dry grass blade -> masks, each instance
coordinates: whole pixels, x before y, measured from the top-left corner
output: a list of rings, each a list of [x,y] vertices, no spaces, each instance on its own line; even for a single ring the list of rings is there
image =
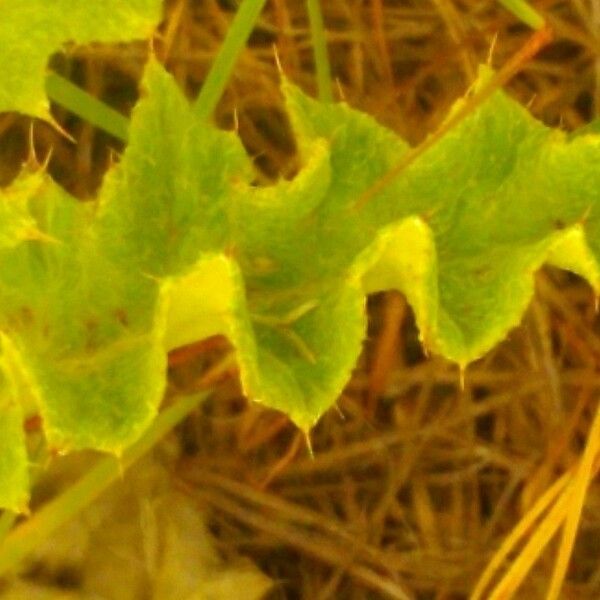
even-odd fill
[[[553,504],[556,506],[557,501],[568,484],[568,474],[565,474],[548,489],[529,510],[510,534],[505,539],[502,544],[486,567],[472,593],[471,600],[480,600],[487,597],[484,594],[497,571],[504,565],[510,555],[525,535],[533,529],[541,515],[549,509]],[[494,589],[500,589],[499,585]]]
[[[587,444],[584,453],[567,490],[563,494],[569,493],[569,501],[566,507],[566,518],[563,528],[563,533],[549,590],[547,600],[555,600],[559,598],[560,591],[563,584],[572,553],[577,531],[580,521],[587,490],[594,476],[594,464],[600,455],[600,410],[597,410],[588,438]]]
[[[492,600],[510,599],[528,574],[536,560],[540,557],[548,543],[561,526],[565,528],[546,600],[554,600],[559,597],[560,590],[571,555],[587,487],[595,474],[594,463],[597,463],[600,444],[600,410],[596,416],[586,451],[578,467],[565,474],[550,487],[529,510],[497,551],[481,576],[471,596],[471,600],[479,600],[486,597]],[[490,590],[489,595],[484,595],[495,574],[504,564],[520,542],[531,531],[529,539],[499,582]],[[547,509],[547,514],[536,523]],[[596,471],[600,465],[596,464]]]

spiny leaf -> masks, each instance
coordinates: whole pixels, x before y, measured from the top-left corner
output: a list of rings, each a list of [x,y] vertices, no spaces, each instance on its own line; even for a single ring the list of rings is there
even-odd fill
[[[247,164],[237,141],[229,134],[211,131],[193,115],[173,80],[153,63],[146,78],[147,95],[133,116],[131,145],[106,188],[100,223],[113,237],[124,241],[123,265],[132,259],[141,269],[168,282],[171,300],[166,347],[216,333],[226,334],[237,348],[243,386],[250,397],[287,412],[300,427],[309,428],[335,400],[358,357],[365,329],[364,294],[384,289],[399,288],[413,305],[424,344],[464,365],[485,353],[518,322],[532,292],[532,273],[546,260],[557,262],[560,248],[579,249],[561,263],[597,281],[594,253],[577,244],[573,229],[585,216],[589,232],[596,187],[574,171],[574,164],[593,163],[600,147],[595,137],[586,136],[571,141],[535,121],[524,109],[500,92],[414,162],[399,178],[359,209],[356,201],[400,160],[408,145],[370,118],[344,105],[319,104],[285,82],[283,91],[306,165],[295,179],[265,188],[250,187]],[[196,149],[193,140],[201,135],[207,151]],[[491,75],[483,70],[479,86]],[[174,213],[182,226],[172,228]],[[110,247],[108,232],[103,245]]]
[[[0,111],[15,111],[50,120],[44,85],[47,61],[51,55],[63,49],[67,42],[86,44],[93,42],[112,43],[147,38],[160,19],[162,11],[162,0],[96,0],[89,2],[82,0],[54,0],[50,3],[39,0],[0,0],[0,46],[2,50],[0,57]]]
[[[146,70],[143,84],[148,96],[137,105],[131,122],[130,141],[120,165],[109,174],[103,188],[98,227],[102,245],[116,261],[155,277],[175,276],[189,271],[201,255],[222,250],[229,242],[228,218],[227,213],[236,182],[250,182],[251,164],[236,134],[220,131],[196,116],[174,81],[157,62],[151,60]]]
[[[17,182],[6,194],[26,197],[28,210],[7,211],[9,221],[33,220],[39,239],[25,239],[13,232],[0,247],[0,300],[4,306],[1,325],[15,345],[37,393],[49,436],[57,443],[117,450],[134,438],[152,417],[164,385],[164,351],[209,335],[226,334],[237,349],[243,386],[250,397],[287,413],[300,426],[307,430],[337,398],[359,355],[366,325],[364,303],[367,292],[399,288],[413,305],[424,344],[464,365],[492,347],[517,323],[532,293],[532,274],[545,261],[571,269],[599,287],[600,226],[598,216],[600,137],[594,133],[568,137],[543,126],[500,91],[408,166],[393,182],[360,207],[356,202],[406,153],[407,145],[393,133],[345,105],[322,105],[289,84],[283,84],[287,103],[305,165],[296,178],[264,189],[253,186],[249,161],[235,135],[215,130],[195,115],[174,81],[159,65],[151,61],[144,80],[146,94],[133,114],[130,143],[119,165],[108,175],[98,206],[78,204],[45,177]],[[490,76],[483,70],[479,86]]]
[[[367,292],[396,288],[404,292],[413,305],[424,342],[428,347],[464,365],[482,355],[506,335],[507,331],[518,323],[532,293],[532,275],[546,260],[584,275],[599,289],[597,204],[600,175],[595,165],[600,157],[600,137],[591,134],[571,140],[560,132],[546,128],[503,93],[499,92],[415,161],[387,189],[387,193],[377,195],[361,210],[327,214],[332,227],[344,223],[336,243],[357,255],[357,244],[366,252],[375,231],[387,226],[387,249],[383,248],[380,259],[363,280]],[[364,118],[342,106],[324,106],[303,96],[297,89],[287,86],[288,107],[297,130],[304,140],[323,137],[330,139],[333,165],[337,146],[349,124]],[[372,157],[383,130],[373,122],[368,139],[355,134],[338,161],[339,171],[332,169],[331,182],[350,180],[345,191],[349,197],[360,198],[366,189],[360,177],[367,163],[389,161],[387,151]],[[421,228],[414,221],[409,234],[403,228],[408,215],[421,218]],[[485,68],[475,89],[491,76]],[[587,247],[584,236],[575,234],[582,226],[587,233]],[[335,182],[327,195],[337,195]],[[351,238],[343,239],[344,232],[351,232]],[[318,257],[323,250],[313,247]]]
[[[0,326],[15,346],[38,403],[50,442],[64,448],[92,447],[114,451],[135,440],[154,416],[164,388],[164,358],[163,342],[165,306],[156,283],[135,272],[118,269],[107,260],[92,234],[93,206],[78,203],[42,173],[29,176],[28,185],[21,186],[28,202],[30,214],[44,237],[22,241],[13,247],[0,249]]]
[[[251,188],[250,165],[237,137],[218,131],[194,115],[174,81],[156,64],[149,64],[144,82],[147,94],[134,112],[130,133],[130,144],[103,191],[99,224],[104,249],[119,251],[122,263],[164,280],[172,299],[167,343],[194,341],[171,331],[176,326],[180,332],[184,324],[196,333],[226,333],[238,350],[242,381],[249,397],[285,411],[305,429],[332,403],[355,363],[365,331],[364,300],[358,278],[331,272],[306,260],[305,249],[316,243],[314,236],[324,233],[311,225],[315,207],[320,209],[329,188],[329,148],[317,140],[312,146],[312,158],[306,171],[295,180],[270,189]],[[209,283],[229,293],[220,294],[219,315],[212,308],[215,290],[201,291]],[[211,279],[207,269],[219,269],[221,280]],[[379,164],[370,182],[387,167]],[[332,242],[330,262],[339,248]],[[212,258],[221,253],[225,262]]]
[[[10,189],[6,190],[0,208],[0,249],[8,249],[13,248],[25,240],[40,238],[41,234],[36,227],[36,223],[29,210],[28,201],[30,194],[34,192],[38,182],[28,177],[17,177]]]

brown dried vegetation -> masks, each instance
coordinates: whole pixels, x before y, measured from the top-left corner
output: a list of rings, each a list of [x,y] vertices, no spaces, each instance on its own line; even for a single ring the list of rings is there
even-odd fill
[[[584,282],[563,272],[547,270],[539,274],[536,296],[520,328],[495,350],[466,370],[463,387],[457,366],[423,354],[409,308],[400,296],[388,294],[370,298],[370,335],[355,374],[338,404],[311,433],[312,457],[303,437],[284,417],[247,402],[241,395],[234,371],[217,384],[213,398],[179,430],[184,456],[173,468],[173,481],[207,513],[222,553],[247,555],[277,582],[269,598],[275,599],[468,598],[490,559],[521,519],[531,519],[531,526],[502,566],[516,565],[502,585],[483,592],[482,598],[546,598],[560,540],[560,529],[567,514],[579,516],[578,493],[583,502],[578,533],[561,598],[600,598],[600,485],[590,480],[598,463],[598,436],[590,437],[600,391],[600,330],[593,294]],[[532,32],[492,0],[323,0],[336,94],[416,144],[437,128],[454,101],[469,87],[479,62],[501,67],[526,43]],[[304,0],[270,0],[217,112],[216,122],[227,129],[236,126],[265,181],[293,174],[298,165],[294,144],[278,92],[275,47],[286,75],[306,89],[315,92],[314,68]],[[589,121],[600,111],[600,4],[595,0],[540,0],[534,3],[554,30],[554,41],[524,65],[505,88],[548,125],[571,130]],[[230,23],[236,2],[223,0],[172,0],[154,48],[191,97],[197,92]],[[43,158],[52,148],[49,171],[62,184],[82,199],[94,195],[119,143],[56,106],[55,116],[78,142],[74,145],[40,123],[34,125],[35,152]],[[120,110],[129,111],[148,49],[139,44],[117,48],[77,48],[53,59],[54,67]],[[212,340],[171,356],[171,390],[192,390],[204,371],[227,350],[225,341]],[[28,154],[29,121],[4,114],[0,118],[0,183],[8,183]],[[535,562],[520,588],[513,590],[519,571]],[[547,499],[546,509],[535,517],[536,504]]]

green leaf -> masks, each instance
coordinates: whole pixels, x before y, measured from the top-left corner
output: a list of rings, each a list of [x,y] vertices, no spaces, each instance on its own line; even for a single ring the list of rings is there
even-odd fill
[[[359,355],[365,330],[364,295],[393,287],[402,291],[413,306],[425,345],[464,365],[487,351],[519,321],[532,292],[532,274],[544,261],[557,261],[597,281],[595,257],[573,229],[589,212],[596,190],[572,170],[582,162],[582,151],[591,153],[583,162],[593,163],[599,147],[595,137],[585,136],[572,141],[536,122],[524,109],[500,92],[427,151],[396,180],[362,207],[356,202],[400,160],[408,148],[402,140],[366,116],[342,104],[328,105],[312,100],[290,84],[284,84],[287,105],[306,164],[296,178],[267,188],[252,187],[247,160],[236,137],[212,129],[193,114],[174,81],[157,64],[150,64],[145,78],[146,96],[134,113],[130,145],[103,191],[99,224],[103,245],[116,262],[161,280],[170,299],[165,347],[169,349],[217,333],[226,334],[237,349],[243,386],[248,396],[287,413],[301,428],[308,429],[337,398]],[[469,148],[471,160],[464,161],[465,148]],[[561,255],[569,247],[570,263]]]
[[[363,252],[379,234],[379,222],[367,222],[351,211],[359,191],[373,185],[406,151],[407,145],[392,133],[378,126],[373,119],[350,110],[347,106],[319,104],[288,84],[285,88],[291,117],[298,134],[305,167],[293,181],[282,181],[272,188],[253,189],[238,197],[232,211],[236,256],[244,277],[255,351],[250,344],[237,343],[245,388],[251,397],[287,413],[301,428],[308,429],[335,402],[357,361],[366,331],[365,297],[360,280],[374,259]],[[387,200],[393,199],[384,191]]]
[[[3,380],[0,392],[0,409],[3,413],[0,425],[0,508],[19,513],[26,510],[29,498],[29,483],[28,464],[23,427],[23,415],[17,401]]]
[[[9,341],[2,336],[2,354],[0,358],[0,412],[3,416],[0,420],[0,508],[10,510],[17,513],[26,511],[29,498],[29,468],[23,421],[23,411],[20,401],[21,390],[15,372],[17,367],[11,359],[14,354]]]
[[[93,234],[94,205],[78,203],[42,173],[27,176],[5,193],[11,199],[21,191],[37,228],[43,235],[0,250],[0,326],[14,344],[42,414],[46,433],[50,442],[65,449],[90,447],[117,452],[136,439],[154,417],[163,392],[165,363],[163,340],[166,305],[156,283],[138,273],[119,269],[107,259]]]
[[[176,83],[157,62],[151,60],[146,70],[143,85],[148,96],[139,103],[134,111],[130,131],[130,142],[119,166],[108,175],[103,188],[99,220],[99,236],[115,261],[157,278],[182,274],[190,270],[203,254],[222,251],[229,242],[228,204],[235,185],[250,181],[251,164],[238,137],[234,134],[218,130],[195,115],[190,104],[179,90]],[[116,234],[120,240],[114,244]]]
[[[320,104],[286,82],[283,89],[304,164],[295,179],[264,188],[254,186],[250,162],[235,134],[216,130],[195,113],[171,76],[151,60],[144,78],[145,95],[133,113],[129,144],[118,165],[107,176],[98,204],[79,204],[42,174],[23,176],[4,192],[6,220],[0,235],[0,326],[11,340],[36,395],[51,442],[66,447],[91,447],[118,451],[136,438],[153,417],[165,385],[165,351],[216,334],[226,334],[237,350],[243,386],[249,397],[285,412],[305,431],[335,402],[356,363],[366,331],[365,295],[393,288],[403,291],[413,308],[426,347],[464,365],[485,353],[518,323],[532,293],[534,271],[546,261],[583,275],[600,291],[600,219],[598,215],[600,136],[592,132],[570,137],[545,127],[500,91],[407,166],[393,182],[364,202],[358,202],[406,155],[408,144],[370,118],[342,104]],[[485,69],[475,89],[491,76]]]
[[[306,261],[306,248],[321,231],[304,223],[311,222],[313,209],[321,204],[329,187],[329,150],[321,140],[311,144],[312,159],[306,171],[296,180],[265,189],[252,188],[250,163],[237,136],[214,129],[195,114],[171,77],[156,63],[149,64],[144,81],[146,96],[134,111],[130,132],[130,143],[118,167],[109,176],[102,195],[98,234],[115,262],[162,280],[171,297],[166,348],[217,333],[227,334],[237,349],[244,388],[250,397],[285,411],[305,429],[334,401],[356,362],[365,330],[364,298],[358,277],[340,274],[336,255],[328,258],[335,270]],[[384,172],[385,165],[380,165],[369,181]],[[381,143],[389,144],[393,136],[389,133]],[[338,251],[333,242],[328,249]]]
[[[431,348],[464,365],[482,355],[505,336],[509,329],[519,322],[533,291],[533,274],[544,262],[555,261],[556,249],[585,221],[591,250],[598,237],[592,234],[594,209],[598,199],[598,172],[595,165],[600,157],[600,139],[593,135],[569,141],[564,134],[546,128],[532,118],[526,110],[499,92],[423,156],[396,184],[401,196],[416,194],[428,200],[428,211],[424,216],[433,231],[437,250],[439,302],[439,322],[430,326],[421,323],[422,330],[433,330]],[[598,264],[587,257],[572,255],[568,260],[570,268],[587,276],[598,290]],[[464,160],[465,147],[469,149],[469,160]]]
[[[34,179],[26,177],[18,177],[10,188],[5,190],[2,203],[0,203],[0,250],[14,248],[24,241],[43,237],[29,211],[28,198],[35,189],[38,183]]]
[[[38,0],[2,0],[0,26],[0,46],[2,50],[0,57],[0,111],[15,111],[50,120],[49,110],[44,88],[47,61],[50,55],[63,49],[67,42],[86,44],[93,42],[110,43],[148,38],[162,15],[162,2],[158,0],[97,0],[91,3],[80,0],[55,0],[49,3]]]
[[[370,256],[374,266],[364,274],[363,284],[367,292],[396,288],[404,292],[414,308],[424,343],[430,348],[464,365],[486,353],[519,321],[532,293],[534,272],[547,261],[583,274],[598,291],[600,284],[598,265],[600,238],[597,203],[600,178],[596,166],[600,157],[600,136],[587,134],[570,140],[563,133],[546,128],[500,91],[413,162],[383,193],[371,198],[364,208],[353,209],[347,200],[339,202],[338,184],[350,177],[346,196],[360,199],[369,187],[361,177],[371,163],[388,163],[389,150],[379,146],[379,156],[371,156],[384,133],[374,123],[366,139],[352,131],[352,142],[340,145],[350,124],[365,118],[342,107],[321,106],[288,86],[288,105],[298,132],[306,139],[324,136],[331,142],[332,170],[328,202],[346,208],[327,215],[329,229],[314,237],[327,241],[311,251],[318,256],[334,256],[327,243],[334,238],[336,244],[357,256]],[[337,147],[348,151],[340,154],[337,170],[335,159]],[[479,86],[490,74],[483,69]],[[343,238],[348,231],[353,239]]]
[[[304,152],[324,137],[328,142],[328,169],[314,169],[315,151],[300,178],[305,188],[302,218],[292,225],[287,215],[297,211],[290,184],[281,183],[275,190],[257,191],[258,195],[285,198],[284,215],[270,216],[268,234],[260,229],[265,220],[259,210],[247,211],[256,215],[255,229],[246,229],[240,246],[249,266],[258,255],[261,265],[271,265],[270,271],[261,275],[245,268],[246,282],[255,298],[261,295],[260,284],[265,285],[264,298],[273,297],[273,288],[292,289],[309,301],[319,287],[339,281],[351,273],[361,277],[365,293],[394,288],[403,291],[414,308],[424,344],[463,365],[483,355],[517,325],[532,294],[534,272],[546,261],[586,276],[596,290],[600,290],[598,213],[599,175],[595,167],[600,157],[600,138],[592,134],[573,140],[536,122],[524,109],[500,91],[413,163],[392,184],[371,199],[363,209],[356,203],[400,158],[406,146],[372,120],[342,105],[328,106],[309,99],[293,86],[285,85],[287,104]],[[271,199],[263,210],[266,216],[278,204]],[[329,317],[341,331],[347,323]],[[321,196],[313,191],[317,184],[325,187]],[[338,348],[333,343],[327,353],[334,356]],[[484,69],[479,85],[490,76]],[[310,347],[310,337],[304,337],[305,346]]]

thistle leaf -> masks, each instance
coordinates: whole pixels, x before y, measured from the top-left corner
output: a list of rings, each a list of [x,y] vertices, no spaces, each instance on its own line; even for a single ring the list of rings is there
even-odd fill
[[[92,447],[116,452],[136,439],[155,415],[165,385],[163,340],[166,305],[156,283],[134,272],[119,269],[104,256],[93,233],[93,206],[79,203],[42,173],[28,175],[27,185],[18,185],[27,201],[30,215],[42,236],[0,249],[0,327],[13,344],[37,402],[50,443],[65,449]],[[17,192],[14,186],[5,193],[12,202]]]

